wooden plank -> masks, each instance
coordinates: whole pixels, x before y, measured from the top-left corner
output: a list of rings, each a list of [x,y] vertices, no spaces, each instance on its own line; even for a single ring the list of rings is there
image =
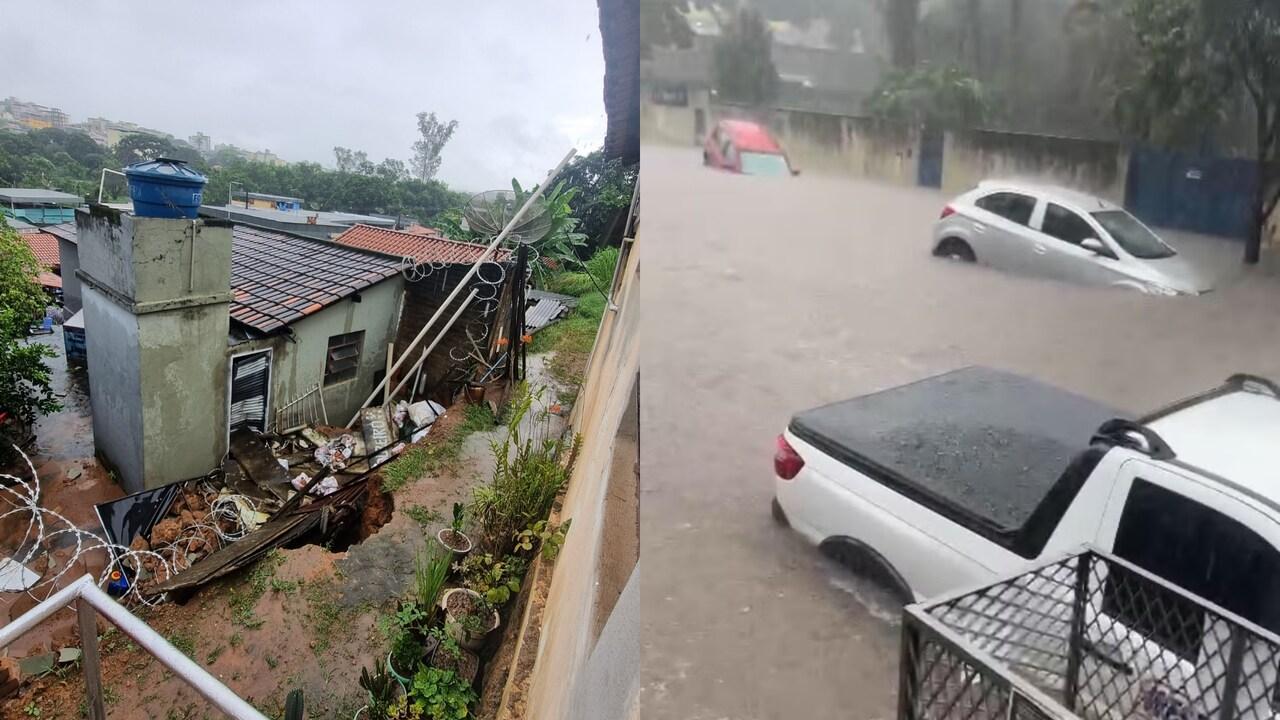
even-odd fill
[[[101,669],[98,648],[97,623],[97,613],[86,600],[76,600],[76,610],[81,640],[82,666],[85,684],[87,716],[90,720],[106,720],[101,675]]]

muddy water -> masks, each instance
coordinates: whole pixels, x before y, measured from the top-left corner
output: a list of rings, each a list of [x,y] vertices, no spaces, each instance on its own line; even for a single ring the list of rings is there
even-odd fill
[[[27,450],[40,490],[39,506],[62,516],[74,527],[101,535],[101,527],[94,508],[96,504],[121,497],[124,493],[94,457],[93,435],[86,374],[82,368],[68,368],[63,352],[61,328],[56,326],[54,335],[39,336],[35,341],[53,348],[57,355],[47,361],[51,371],[52,387],[63,405],[62,410],[40,418],[35,426],[36,440]],[[7,622],[33,606],[41,598],[88,572],[96,577],[101,573],[107,560],[105,552],[99,551],[76,556],[75,538],[64,534],[29,564],[32,570],[50,578],[72,564],[56,584],[39,586],[33,593],[0,593],[0,618]],[[19,658],[76,643],[74,630],[75,616],[64,610],[9,647],[9,655]],[[29,514],[23,513],[0,522],[0,554],[11,557],[19,552],[18,545],[28,538]],[[48,515],[46,534],[66,526]],[[15,474],[30,482],[30,468],[19,468]]]

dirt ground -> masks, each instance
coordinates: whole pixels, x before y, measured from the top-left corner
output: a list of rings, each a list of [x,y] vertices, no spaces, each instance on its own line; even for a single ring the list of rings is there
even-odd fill
[[[466,451],[451,470],[406,484],[394,494],[394,513],[376,533],[341,553],[314,546],[279,551],[275,558],[201,590],[185,604],[170,603],[138,612],[150,625],[235,691],[269,716],[280,717],[286,693],[298,687],[303,690],[309,717],[351,717],[364,701],[358,682],[361,667],[368,667],[385,652],[386,643],[378,627],[378,612],[403,593],[412,579],[413,558],[444,521],[423,527],[406,510],[416,505],[446,515],[453,501],[468,498],[476,477],[471,469],[477,460]],[[219,716],[202,699],[128,639],[102,625],[103,679],[110,718],[199,718]],[[19,696],[0,705],[0,718],[26,718],[28,705],[39,709],[41,718],[82,718],[83,684],[77,667],[60,677],[47,676],[24,688]],[[429,445],[463,418],[460,405],[449,412],[422,444]]]
[[[898,652],[896,610],[872,589],[824,561],[816,551],[770,520],[773,441],[793,412],[974,363],[1025,373],[1135,413],[1217,384],[1234,371],[1280,377],[1280,281],[1261,270],[1242,271],[1239,242],[1164,232],[1170,242],[1221,277],[1219,290],[1203,297],[1167,298],[1033,280],[936,260],[929,255],[930,228],[948,198],[935,191],[808,175],[792,178],[750,178],[703,169],[697,151],[646,146],[643,150],[645,278],[641,477],[641,553],[644,560],[642,713],[645,720],[751,720],[798,717],[886,720],[895,713]]]

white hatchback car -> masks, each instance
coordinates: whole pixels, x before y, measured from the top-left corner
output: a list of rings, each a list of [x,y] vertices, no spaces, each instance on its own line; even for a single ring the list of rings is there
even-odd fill
[[[1155,233],[1121,207],[1102,199],[1068,189],[1011,181],[984,181],[978,188],[959,196],[945,207],[933,233],[933,255],[964,261],[977,262],[1007,271],[1071,281],[1089,285],[1127,287],[1158,295],[1197,295],[1212,289],[1206,278]]]

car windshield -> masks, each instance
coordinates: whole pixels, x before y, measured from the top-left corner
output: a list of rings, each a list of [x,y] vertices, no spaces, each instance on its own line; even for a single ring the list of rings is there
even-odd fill
[[[1176,252],[1130,214],[1122,210],[1094,212],[1092,215],[1122,248],[1131,255],[1140,259],[1159,259],[1175,256]]]
[[[791,174],[785,157],[781,155],[750,152],[743,152],[741,156],[742,172],[749,175],[782,176]]]

